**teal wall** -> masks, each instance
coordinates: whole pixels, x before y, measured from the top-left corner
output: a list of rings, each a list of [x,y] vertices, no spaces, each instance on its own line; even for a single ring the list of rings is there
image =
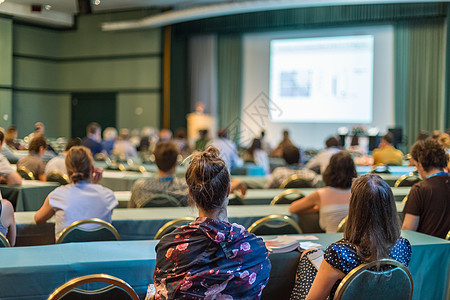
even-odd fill
[[[78,16],[75,29],[65,30],[58,30],[13,23],[6,19],[0,19],[1,22],[9,22],[11,31],[9,45],[12,52],[4,54],[4,49],[0,47],[0,60],[3,58],[12,62],[13,86],[12,96],[0,94],[0,107],[2,112],[7,105],[3,99],[7,99],[12,110],[12,123],[18,126],[19,137],[23,137],[33,130],[33,125],[37,120],[46,123],[46,133],[48,137],[71,136],[71,92],[117,92],[117,127],[138,128],[145,126],[160,126],[161,76],[161,29],[155,29],[120,32],[101,32],[101,22],[141,18],[155,12],[151,10],[141,10],[141,11]],[[0,22],[0,35],[2,41],[6,31]],[[4,77],[3,70],[0,74],[0,80]],[[8,84],[0,81],[0,85]]]

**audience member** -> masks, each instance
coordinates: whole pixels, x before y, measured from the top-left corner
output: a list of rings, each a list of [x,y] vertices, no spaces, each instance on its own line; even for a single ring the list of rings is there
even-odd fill
[[[237,148],[234,142],[228,139],[228,131],[225,127],[218,130],[218,138],[214,139],[210,142],[210,145],[215,147],[215,148],[219,149],[221,158],[225,163],[228,169],[235,167],[242,167],[243,163],[242,159],[238,155]]]
[[[87,126],[86,131],[86,137],[82,139],[81,144],[91,150],[92,156],[94,157],[97,153],[102,153],[106,154],[106,152],[103,148],[101,142],[101,128],[99,124],[95,122],[92,122]]]
[[[208,143],[209,143],[210,139],[208,136],[208,130],[206,129],[202,129],[204,130],[199,130],[199,139],[196,140],[195,145],[195,150],[199,151],[203,151],[205,150]]]
[[[162,129],[161,129],[158,136],[159,138],[158,142],[167,142],[172,140],[172,131],[169,129],[164,129],[166,128]]]
[[[260,137],[261,145],[261,149],[267,153],[270,154],[272,151],[270,144],[266,141],[266,135],[265,131],[261,131]]]
[[[135,147],[130,143],[129,138],[129,130],[125,128],[124,128],[120,130],[120,134],[119,138],[115,143],[114,148],[112,152],[112,154],[118,157],[128,159],[135,159],[137,156],[137,152]]]
[[[94,169],[92,155],[88,148],[81,146],[75,146],[68,151],[65,162],[70,181],[71,183],[57,188],[49,194],[41,208],[35,214],[34,219],[37,224],[44,223],[55,214],[55,238],[57,239],[63,230],[74,222],[85,219],[94,218],[99,218],[110,223],[113,209],[119,204],[112,191],[100,185],[96,184],[102,177],[102,169]]]
[[[149,151],[153,152],[155,149],[156,144],[158,139],[158,134],[156,129],[151,127],[144,127],[141,132],[141,135],[140,142],[138,147],[138,151],[140,151],[144,152]]]
[[[336,153],[341,151],[338,147],[339,143],[338,139],[335,137],[330,137],[325,141],[326,148],[318,153],[316,156],[312,157],[308,163],[306,164],[306,168],[313,170],[317,172],[323,173],[328,165],[331,157],[333,155]]]
[[[312,185],[316,185],[318,181],[317,174],[309,169],[301,168],[299,161],[300,157],[300,153],[298,148],[292,145],[287,145],[283,147],[283,151],[282,155],[287,165],[288,166],[278,167],[273,170],[272,174],[265,187],[266,188],[280,188],[281,184],[292,175],[296,174],[300,176],[306,180],[311,181]]]
[[[407,267],[411,258],[411,246],[408,240],[401,237],[398,217],[393,194],[391,189],[378,175],[365,175],[355,180],[352,186],[348,218],[344,233],[344,238],[328,246],[318,271],[310,259],[313,255],[318,255],[317,250],[311,250],[303,253],[298,266],[296,282],[290,299],[296,300],[301,299],[332,299],[339,283],[347,274],[361,264],[370,262],[385,258],[395,259]]]
[[[45,169],[45,175],[47,176],[50,172],[55,171],[57,171],[63,174],[68,174],[66,168],[65,159],[69,150],[73,147],[76,146],[80,146],[81,144],[81,139],[79,138],[70,139],[66,146],[64,152],[62,153],[58,156],[52,159],[46,164]]]
[[[0,192],[0,232],[7,238],[12,248],[15,244],[16,240],[16,227],[14,215],[14,210],[13,206],[10,201],[3,199]]]
[[[9,185],[19,185],[22,183],[22,179],[20,175],[16,172],[15,172],[13,167],[10,164],[7,158],[2,154],[0,154],[0,183],[5,183]],[[0,150],[2,150],[4,143],[4,135],[3,131],[0,130]]]
[[[167,194],[176,198],[183,205],[187,205],[187,200],[188,196],[186,183],[184,179],[177,178],[175,175],[177,166],[177,158],[179,153],[177,145],[172,142],[160,142],[156,147],[154,152],[155,162],[158,168],[158,177],[154,178],[142,179],[135,182],[132,188],[131,200],[128,203],[128,207],[138,207],[156,194]]]
[[[315,212],[319,211],[319,221],[320,227],[328,233],[335,233],[339,224],[348,214],[349,202],[351,193],[350,190],[352,184],[352,180],[357,177],[357,173],[355,167],[352,157],[347,152],[340,152],[335,154],[331,157],[330,162],[323,174],[323,181],[326,187],[318,189],[313,193],[292,203],[289,209],[290,213],[297,214]]]
[[[450,229],[450,174],[443,171],[447,165],[449,157],[442,146],[435,140],[430,138],[424,141],[419,141],[414,144],[411,150],[411,154],[413,162],[423,180],[412,187],[408,195],[407,201],[404,207],[405,218],[403,224],[403,229],[408,230],[412,230],[438,237],[444,238]]]
[[[253,163],[262,167],[264,171],[265,175],[270,173],[270,167],[269,158],[266,152],[261,149],[262,145],[261,144],[261,140],[259,139],[253,139],[253,141],[251,147],[249,148],[244,152],[243,159],[245,163]]]
[[[383,136],[378,148],[373,150],[374,165],[402,165],[403,153],[399,150],[395,149],[392,144],[393,144],[393,136],[390,132]]]
[[[45,134],[45,127],[43,123],[41,122],[36,122],[34,125],[34,131],[24,138],[25,142],[29,143],[35,138],[33,137],[44,136]]]
[[[112,153],[117,136],[117,129],[113,127],[106,127],[103,132],[103,136],[102,147],[105,152],[109,155]]]
[[[180,128],[175,131],[175,136],[173,140],[174,143],[178,146],[179,150],[179,151],[182,155],[184,157],[188,155],[190,151],[188,142],[187,137],[186,129],[182,128]]]
[[[12,125],[10,126],[9,126],[5,134],[5,139],[6,145],[8,145],[11,149],[18,150],[22,150],[23,148],[19,142],[17,142],[17,135],[18,135],[16,126]]]
[[[20,159],[9,146],[5,143],[5,138],[2,143],[1,142],[2,146],[0,152],[11,164],[16,164],[19,159]],[[4,137],[5,135],[4,129],[0,127],[0,132],[4,133],[3,134]]]
[[[283,139],[273,151],[272,154],[274,156],[280,157],[283,155],[283,151],[284,147],[289,146],[294,146],[294,145],[289,137],[289,132],[288,130],[284,130],[283,133]]]
[[[29,171],[33,173],[34,178],[42,181],[46,181],[45,170],[45,164],[42,158],[44,155],[47,148],[47,143],[45,137],[42,135],[38,135],[30,141],[29,148],[29,154],[21,159],[17,162],[17,171],[22,167],[26,167]]]
[[[351,143],[349,148],[348,149],[349,152],[356,157],[357,156],[362,156],[367,154],[366,149],[360,146],[359,141],[359,136],[355,135],[354,135],[351,140]]]
[[[418,137],[417,135],[416,141],[423,140],[425,140],[430,137],[430,136],[429,132],[422,130],[420,132],[419,130]]]
[[[230,191],[230,176],[225,163],[219,156],[218,150],[209,146],[206,151],[193,155],[186,174],[186,181],[189,187],[189,193],[199,213],[199,217],[192,223],[179,227],[162,238],[156,247],[157,257],[153,280],[157,299],[179,299],[183,298],[198,299],[259,299],[263,289],[268,281],[271,267],[267,250],[262,239],[247,232],[243,226],[228,222],[227,213],[228,195]]]

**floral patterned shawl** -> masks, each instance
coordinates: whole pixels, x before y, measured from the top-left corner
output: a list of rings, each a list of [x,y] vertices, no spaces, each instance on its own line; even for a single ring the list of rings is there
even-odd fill
[[[164,236],[156,247],[157,255],[157,260],[153,278],[156,292],[155,299],[221,299],[225,300],[234,299],[258,299],[269,278],[271,266],[268,257],[268,252],[262,240],[254,235],[247,232],[243,226],[237,224],[214,220],[209,218],[198,218],[195,222],[178,228],[174,231]]]

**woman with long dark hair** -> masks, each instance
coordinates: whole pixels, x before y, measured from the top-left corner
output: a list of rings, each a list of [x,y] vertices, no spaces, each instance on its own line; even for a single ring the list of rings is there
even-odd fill
[[[230,191],[230,175],[224,162],[219,156],[219,151],[210,145],[206,150],[193,155],[186,173],[186,180],[191,200],[198,210],[199,216],[193,223],[178,228],[163,237],[156,247],[157,259],[154,273],[155,299],[259,299],[260,295],[268,280],[270,272],[270,263],[268,259],[268,252],[262,239],[246,231],[244,227],[235,223],[229,224],[227,216],[228,195]]]
[[[400,224],[391,188],[378,175],[364,175],[353,182],[348,219],[344,233],[344,238],[330,245],[326,250],[318,271],[309,258],[313,255],[317,255],[316,250],[309,251],[302,256],[298,267],[296,283],[290,299],[327,299],[328,295],[332,299],[341,279],[360,264],[374,261],[384,258],[392,258],[407,266],[411,258],[411,247],[409,241],[400,236]]]

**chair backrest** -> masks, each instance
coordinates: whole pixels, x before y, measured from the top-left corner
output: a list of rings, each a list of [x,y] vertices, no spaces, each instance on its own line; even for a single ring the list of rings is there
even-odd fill
[[[311,179],[305,178],[298,174],[293,174],[295,175],[292,175],[282,182],[281,187],[282,188],[310,188],[314,187],[317,182],[317,178]]]
[[[392,259],[383,259],[361,265],[346,275],[339,285],[334,296],[334,300],[374,299],[399,300],[411,300],[413,291],[413,281],[410,273],[404,265]]]
[[[246,204],[244,199],[237,195],[233,193],[230,193],[228,199],[228,205],[244,205]]]
[[[155,194],[147,200],[145,202],[141,203],[137,206],[138,208],[147,207],[178,207],[182,206],[179,200],[176,198],[170,195],[166,194]]]
[[[61,243],[78,242],[103,241],[109,241],[120,240],[119,234],[115,228],[109,223],[97,218],[87,219],[77,221],[73,223],[63,230],[56,242],[57,244]],[[88,229],[80,227],[88,224],[95,226]]]
[[[8,240],[4,234],[0,233],[0,248],[7,247],[11,247],[11,246]]]
[[[285,204],[289,204],[306,196],[301,191],[294,189],[287,189],[280,194],[273,198],[273,199],[270,203],[270,205]]]
[[[24,179],[27,180],[35,180],[35,178],[33,174],[29,169],[24,166],[23,166],[17,169],[18,174]]]
[[[406,175],[402,175],[401,178],[400,176],[396,182],[395,181],[394,187],[407,187],[412,186],[416,183],[420,182],[422,179],[418,176],[413,174],[410,174]]]
[[[122,280],[113,276],[105,274],[94,274],[79,277],[72,279],[56,289],[48,298],[48,300],[66,300],[77,299],[81,300],[86,299],[124,299],[138,300],[139,298],[135,291],[129,284]],[[79,288],[81,286],[87,284],[99,286],[105,286],[100,288],[87,290]],[[106,286],[103,284],[109,284]]]
[[[256,221],[248,228],[248,232],[253,233],[256,235],[269,235],[292,234],[301,234],[302,231],[296,222],[291,218],[287,216],[279,215],[270,215],[260,219]]]
[[[47,174],[46,179],[46,181],[53,182],[57,182],[63,185],[69,184],[69,179],[67,175],[55,170]]]
[[[196,220],[192,217],[182,217],[184,218],[179,218],[168,222],[161,227],[156,234],[154,238],[155,240],[159,240],[160,239],[165,235],[171,232],[177,228],[183,225],[186,225]]]
[[[347,221],[348,220],[348,216],[345,217],[345,218],[341,220],[342,221],[338,224],[337,231],[338,232],[344,232]]]
[[[445,240],[450,240],[450,230],[449,230],[446,236]]]

